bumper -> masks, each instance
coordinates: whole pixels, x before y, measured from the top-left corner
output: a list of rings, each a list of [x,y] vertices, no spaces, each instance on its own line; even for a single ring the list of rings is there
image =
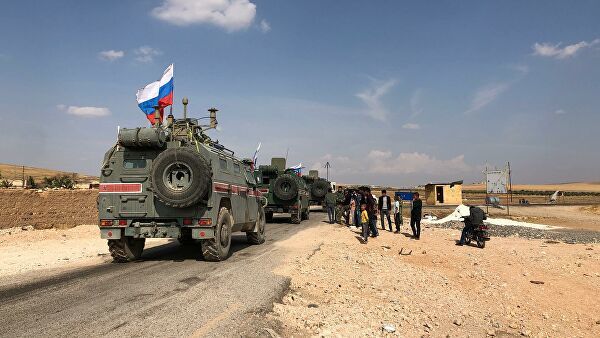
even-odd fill
[[[282,213],[290,213],[290,207],[283,207],[271,206],[267,206],[264,208],[265,212]]]
[[[102,239],[119,239],[123,236],[137,238],[179,238],[181,235],[181,228],[177,227],[162,227],[126,227],[122,228],[114,227],[108,228],[104,227],[100,228],[101,236]],[[209,239],[214,238],[214,228],[199,227],[191,228],[192,238],[197,239]]]

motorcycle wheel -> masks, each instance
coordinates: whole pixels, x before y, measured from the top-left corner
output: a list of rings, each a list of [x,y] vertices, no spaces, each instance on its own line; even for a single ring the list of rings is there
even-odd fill
[[[486,242],[484,238],[480,236],[478,236],[476,241],[477,243],[477,247],[478,247],[483,249],[485,246],[485,242]]]

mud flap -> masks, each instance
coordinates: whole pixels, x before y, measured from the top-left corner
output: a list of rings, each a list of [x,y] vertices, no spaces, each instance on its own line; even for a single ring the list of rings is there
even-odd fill
[[[192,238],[195,239],[211,239],[215,237],[214,230],[213,228],[193,228],[192,231]]]
[[[101,234],[101,238],[104,239],[120,239],[121,237],[121,232],[122,234],[121,228],[102,228],[101,230],[100,228]]]

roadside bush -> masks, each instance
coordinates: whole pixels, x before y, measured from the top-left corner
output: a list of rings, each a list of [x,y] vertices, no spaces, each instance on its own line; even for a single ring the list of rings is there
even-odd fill
[[[70,177],[66,175],[60,176],[58,175],[53,177],[47,178],[49,177],[44,177],[43,182],[44,180],[44,185],[49,188],[56,188],[73,189],[75,185],[75,184],[74,180]]]
[[[26,187],[27,187],[31,189],[36,189],[39,187],[32,176],[29,176],[27,180]]]

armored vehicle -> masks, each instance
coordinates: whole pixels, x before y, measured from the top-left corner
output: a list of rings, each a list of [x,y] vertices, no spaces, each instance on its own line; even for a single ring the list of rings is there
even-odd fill
[[[308,187],[310,194],[310,205],[323,205],[324,199],[327,192],[331,184],[326,180],[318,176],[318,170],[310,170],[308,176],[302,176]]]
[[[210,138],[205,132],[217,125],[216,115],[217,109],[210,109],[210,125],[201,125],[198,118],[187,118],[187,99],[183,98],[184,119],[176,119],[170,114],[165,125],[159,125],[160,115],[155,111],[156,124],[151,128],[120,129],[117,143],[105,155],[101,171],[98,204],[101,237],[108,240],[109,251],[115,261],[124,262],[137,259],[141,256],[146,238],[176,238],[183,244],[199,243],[205,260],[212,261],[221,261],[229,256],[232,232],[246,232],[247,240],[253,244],[262,244],[265,240],[265,227],[264,200],[257,188],[249,160],[242,160],[234,156],[234,152]]]
[[[309,192],[305,181],[292,169],[286,169],[286,160],[283,158],[272,158],[271,165],[261,165],[255,172],[255,176],[260,193],[267,198],[267,203],[265,210],[266,220],[271,221],[274,213],[291,213],[291,223],[298,224],[303,220],[308,220],[310,211],[309,206]]]

